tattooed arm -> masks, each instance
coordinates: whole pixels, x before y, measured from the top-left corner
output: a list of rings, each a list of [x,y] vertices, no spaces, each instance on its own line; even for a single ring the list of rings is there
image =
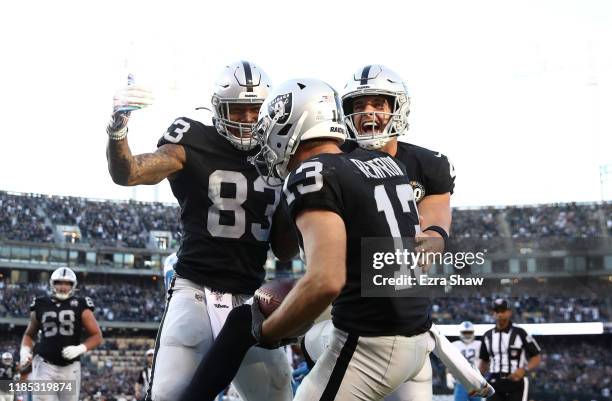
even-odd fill
[[[107,151],[107,159],[109,171],[113,181],[117,184],[125,186],[131,186],[143,184],[151,185],[158,183],[183,169],[186,160],[185,148],[181,145],[173,144],[166,144],[161,146],[153,153],[147,153],[133,156],[127,141],[127,137],[120,140],[108,140]]]
[[[113,113],[106,129],[109,138],[107,146],[107,159],[110,175],[116,184],[127,186],[146,184],[151,185],[159,182],[182,170],[186,161],[185,149],[182,145],[172,144],[161,145],[154,153],[149,153],[133,156],[127,141],[127,127],[131,112],[142,109],[153,103],[153,95],[148,89],[134,84],[133,76],[129,75],[128,80],[128,85],[117,92],[113,99]]]

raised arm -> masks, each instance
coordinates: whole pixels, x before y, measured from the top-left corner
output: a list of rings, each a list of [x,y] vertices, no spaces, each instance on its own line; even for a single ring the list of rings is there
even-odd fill
[[[131,111],[144,108],[151,104],[153,99],[150,91],[129,83],[126,87],[118,91],[115,95],[113,105],[113,114],[106,130],[108,135],[107,154],[108,169],[113,180],[116,184],[127,186],[146,184],[150,185],[156,184],[182,169],[186,160],[185,150],[182,145],[172,144],[166,144],[160,147],[153,153],[147,153],[133,156],[127,140],[128,126]]]

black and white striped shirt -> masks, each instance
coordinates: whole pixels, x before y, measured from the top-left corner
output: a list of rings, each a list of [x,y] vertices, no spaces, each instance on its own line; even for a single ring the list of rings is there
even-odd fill
[[[146,366],[141,372],[138,382],[141,384],[142,388],[142,393],[145,394],[147,393],[150,382],[151,371],[151,367]]]
[[[510,374],[521,367],[525,367],[529,359],[540,353],[541,349],[533,337],[527,334],[525,330],[510,323],[505,329],[499,331],[496,327],[484,333],[480,350],[480,359],[486,361],[490,362],[489,372],[496,374]]]

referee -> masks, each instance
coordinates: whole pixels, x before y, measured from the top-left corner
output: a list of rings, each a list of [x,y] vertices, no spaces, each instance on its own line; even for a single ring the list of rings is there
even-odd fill
[[[145,354],[146,356],[146,365],[144,369],[140,373],[138,381],[135,384],[135,399],[144,399],[144,397],[147,392],[150,383],[150,379],[153,359],[154,353],[154,349],[148,349]]]
[[[511,320],[512,312],[509,308],[506,299],[496,299],[492,307],[496,323],[495,328],[489,330],[483,335],[480,351],[480,370],[484,374],[489,370],[488,380],[494,388],[496,392],[489,401],[522,401],[527,400],[528,389],[529,385],[526,373],[536,368],[540,363],[540,348],[536,341],[521,328],[513,325]]]

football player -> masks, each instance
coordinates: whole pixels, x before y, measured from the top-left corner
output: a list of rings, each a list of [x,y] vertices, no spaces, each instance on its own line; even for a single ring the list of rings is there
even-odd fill
[[[425,249],[442,252],[444,243],[448,238],[452,219],[450,203],[450,197],[453,192],[455,176],[454,167],[443,154],[397,139],[408,132],[408,117],[410,110],[410,99],[405,83],[397,73],[382,65],[368,65],[358,69],[351,77],[345,85],[342,96],[342,103],[350,140],[343,146],[343,151],[350,151],[358,146],[363,149],[385,152],[398,159],[405,165],[415,197],[424,228],[420,235]],[[425,241],[426,237],[444,240]]]
[[[259,109],[271,86],[268,76],[254,63],[242,61],[227,66],[217,81],[212,99],[214,127],[185,117],[177,118],[158,142],[158,149],[152,153],[132,155],[127,138],[127,126],[131,111],[143,108],[152,103],[151,93],[131,83],[115,96],[112,120],[107,129],[108,139],[107,156],[110,174],[115,182],[121,185],[156,184],[167,178],[181,208],[183,235],[163,317],[156,342],[149,395],[155,401],[173,401],[181,394],[224,323],[228,313],[249,298],[262,283],[265,275],[264,264],[267,258],[268,238],[272,215],[280,197],[280,191],[267,184],[257,173],[250,161],[258,151],[253,129]],[[291,370],[281,350],[253,349],[246,357],[235,381],[235,386],[245,401],[291,399]]]
[[[78,400],[81,374],[79,357],[102,343],[102,334],[93,313],[95,303],[88,297],[79,297],[74,295],[77,285],[77,278],[74,272],[68,267],[60,267],[52,273],[49,281],[50,285],[51,296],[36,297],[31,304],[30,321],[23,336],[20,353],[20,365],[22,369],[31,363],[32,369],[31,380],[49,380],[57,382],[73,381],[73,391],[61,391],[52,395],[38,395],[33,398],[40,401],[63,400]],[[81,342],[82,333],[86,335],[85,341]],[[36,336],[40,329],[40,337]],[[38,339],[34,348],[34,342]]]
[[[474,329],[474,325],[469,321],[465,321],[460,324],[460,339],[455,341],[452,343],[476,370],[479,365],[479,360],[478,356],[480,351],[481,343],[479,340],[475,340]],[[455,383],[455,379],[451,373],[448,371],[446,376],[447,386],[452,390],[454,386],[454,401],[480,401],[482,397],[470,397],[465,387],[460,383]]]
[[[14,360],[13,355],[9,352],[4,352],[1,357],[0,366],[0,381],[4,381],[0,387],[0,401],[13,401],[14,395],[8,392],[7,383],[15,380],[17,375],[16,364]]]
[[[361,298],[361,239],[365,237],[415,237],[419,223],[413,191],[401,166],[388,155],[356,149],[349,154],[343,154],[339,147],[345,139],[345,128],[342,122],[342,109],[336,92],[325,83],[315,80],[293,80],[277,89],[262,106],[259,125],[265,133],[265,141],[260,156],[266,163],[270,174],[275,173],[284,179],[283,199],[298,230],[308,270],[276,311],[262,323],[254,319],[254,335],[259,344],[270,345],[294,334],[303,324],[315,320],[331,302],[334,328],[330,345],[298,389],[295,399],[375,400],[384,398],[405,381],[415,376],[424,365],[433,346],[433,339],[427,332],[431,325],[428,300],[416,297],[384,298]],[[386,166],[370,171],[368,166]]]
[[[384,152],[399,159],[405,166],[418,205],[420,220],[424,230],[417,234],[418,249],[422,251],[440,252],[444,249],[451,223],[450,196],[453,192],[455,175],[453,166],[444,155],[403,141],[398,141],[398,137],[407,133],[410,101],[406,86],[400,76],[386,67],[379,65],[368,65],[357,70],[346,83],[342,97],[345,122],[348,128],[349,140],[342,147],[343,151],[350,152],[358,148]],[[431,362],[427,360],[421,372],[395,392],[387,401],[398,400],[404,401],[432,399],[432,375]],[[329,344],[325,342],[332,330],[331,322],[318,324],[319,331],[327,335],[317,336],[309,332],[304,339],[306,351],[315,361]],[[471,387],[481,388],[484,384],[484,379],[477,372],[470,376]],[[445,347],[437,347],[434,352],[437,353]],[[453,357],[445,360],[454,361]]]
[[[283,199],[300,235],[300,243],[309,269],[274,313],[264,320],[256,299],[250,309],[244,306],[234,310],[211,352],[198,369],[204,382],[212,382],[204,373],[224,362],[214,375],[227,367],[235,350],[227,348],[216,353],[225,336],[235,335],[235,330],[245,329],[244,319],[233,320],[237,313],[246,313],[251,319],[252,344],[274,348],[284,343],[284,339],[298,335],[333,302],[332,310],[334,329],[330,346],[297,390],[295,400],[379,400],[419,372],[433,347],[433,339],[427,332],[431,325],[428,300],[416,297],[390,298],[364,298],[360,297],[361,277],[361,237],[415,236],[418,217],[411,187],[401,166],[390,155],[356,150],[349,155],[343,154],[339,147],[346,137],[340,100],[335,90],[321,80],[290,80],[274,90],[261,107],[257,131],[262,138],[263,146],[256,160],[259,165],[265,164],[266,182],[273,182],[275,175],[284,180]],[[366,169],[367,165],[386,166],[377,175]],[[215,394],[199,386],[205,396],[205,401]],[[397,192],[406,196],[405,201],[398,199]],[[227,330],[230,323],[236,323],[232,330]]]
[[[409,131],[408,117],[410,110],[410,100],[407,88],[402,79],[397,73],[382,65],[368,65],[358,69],[345,84],[342,95],[342,104],[348,131],[348,139],[342,147],[342,151],[349,152],[358,147],[369,150],[375,150],[387,153],[401,161],[406,167],[419,209],[419,215],[425,228],[418,235],[421,248],[432,251],[442,251],[449,234],[452,219],[450,203],[450,196],[454,191],[455,171],[447,157],[442,154],[398,139]],[[276,255],[282,260],[292,258],[297,253],[297,244],[290,245],[284,240],[281,245],[272,244]]]

